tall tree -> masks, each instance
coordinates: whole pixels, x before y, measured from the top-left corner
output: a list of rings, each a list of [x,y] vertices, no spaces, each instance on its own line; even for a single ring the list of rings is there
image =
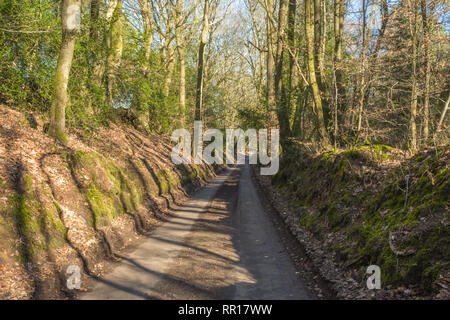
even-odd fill
[[[210,0],[205,0],[204,6],[203,17],[203,25],[200,40],[198,53],[197,74],[196,100],[195,111],[195,120],[201,120],[201,117],[203,98],[204,70],[205,66],[204,60],[205,58],[205,48],[207,43],[209,30],[209,20],[208,16],[209,14]]]
[[[277,110],[278,120],[280,128],[280,133],[282,138],[289,136],[289,120],[286,103],[286,98],[282,91],[283,87],[282,80],[283,72],[283,68],[285,48],[286,41],[285,36],[287,24],[288,10],[289,0],[280,0],[279,5],[278,21],[277,40],[277,44],[275,66],[275,77],[274,82],[275,94],[275,98],[277,106]]]
[[[323,0],[314,0],[314,37],[315,63],[317,67],[316,72],[316,77],[320,88],[323,92],[324,81],[323,68],[324,65],[323,56],[321,53],[323,45],[324,37],[323,39],[324,33],[324,18],[323,20],[324,15],[322,11],[324,6],[322,6]]]
[[[430,33],[428,19],[426,0],[421,0],[421,9],[423,29],[423,34],[425,62],[425,81],[424,96],[423,135],[424,141],[427,142],[429,138],[429,130],[430,108],[429,104],[430,96],[430,79],[431,73],[430,52],[429,43]]]
[[[295,31],[296,25],[296,18],[297,0],[289,0],[288,14],[287,37],[287,44],[289,48],[289,71],[287,85],[288,86],[287,91],[286,107],[289,118],[288,117],[289,126],[295,116],[295,101],[294,92],[297,88],[298,84],[298,71],[296,67],[295,61],[297,52]]]
[[[275,108],[276,103],[275,98],[275,86],[274,75],[275,63],[274,59],[275,55],[274,50],[274,19],[273,0],[266,0],[265,4],[266,14],[266,40],[267,44],[266,63],[266,77],[267,97],[267,101],[271,116],[273,114],[272,112]]]
[[[110,33],[109,37],[110,41],[109,51],[107,61],[107,90],[108,102],[112,107],[114,100],[114,92],[116,83],[117,73],[118,72],[123,51],[123,0],[118,0],[114,8],[111,19],[110,29]]]
[[[168,97],[170,89],[172,82],[172,78],[175,65],[175,49],[173,45],[173,40],[174,36],[173,35],[176,22],[175,19],[174,8],[170,7],[166,10],[167,12],[167,17],[165,34],[164,36],[165,40],[165,44],[163,49],[163,53],[165,68],[165,77],[163,91],[164,96]]]
[[[55,75],[53,84],[54,88],[51,107],[51,117],[49,129],[49,134],[62,142],[66,142],[65,127],[65,113],[66,107],[69,103],[69,98],[67,90],[70,72],[73,58],[76,36],[80,29],[81,9],[81,0],[63,0],[61,7],[62,41]]]
[[[177,0],[176,7],[176,25],[175,29],[177,48],[179,59],[180,66],[179,85],[179,100],[182,117],[183,124],[185,120],[186,104],[186,59],[185,55],[186,47],[185,40],[182,34],[182,22],[183,18],[184,0]]]
[[[95,48],[93,54],[94,58],[93,77],[93,81],[96,86],[100,87],[101,81],[101,76],[102,70],[101,64],[98,58],[97,46],[101,41],[101,35],[99,26],[100,22],[100,12],[101,0],[92,0],[90,7],[90,37]]]
[[[345,4],[345,0],[334,0],[334,58],[333,56],[334,63],[336,87],[337,103],[336,109],[342,114],[342,119],[339,123],[343,124],[345,119],[346,106],[345,99],[345,88],[343,84],[343,69],[342,62],[343,54],[342,45],[343,41],[342,39],[344,19]]]
[[[139,0],[139,4],[140,6],[143,23],[143,33],[146,63],[148,64],[150,59],[152,43],[153,43],[154,31],[152,13],[152,6],[150,0]]]
[[[417,44],[418,22],[418,5],[417,0],[410,0],[410,6],[413,11],[413,16],[412,21],[410,20],[410,27],[412,50],[411,79],[411,93],[410,116],[410,146],[413,151],[417,150],[417,132],[416,127],[417,105],[417,69]]]
[[[363,17],[362,26],[362,40],[361,51],[359,57],[360,62],[359,68],[360,68],[359,72],[360,74],[358,86],[359,90],[357,90],[359,95],[358,104],[357,131],[358,136],[362,128],[362,122],[363,112],[365,101],[366,84],[367,58],[367,52],[369,41],[372,32],[371,23],[368,27],[367,20],[367,4],[366,0],[362,0],[362,13]],[[371,8],[372,8],[369,20],[370,22],[374,18],[375,4],[373,0]]]
[[[327,129],[325,124],[324,115],[321,96],[316,77],[314,58],[314,27],[312,19],[314,12],[313,0],[305,0],[305,25],[307,48],[307,64],[308,68],[309,82],[313,97],[314,105],[314,109],[316,125],[316,129],[318,134],[318,141],[319,145],[323,148],[327,147],[329,144]]]

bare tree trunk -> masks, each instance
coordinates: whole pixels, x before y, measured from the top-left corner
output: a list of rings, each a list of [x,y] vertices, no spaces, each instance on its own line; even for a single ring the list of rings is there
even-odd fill
[[[258,88],[259,96],[263,97],[265,94],[265,88],[263,78],[264,80],[264,75],[265,69],[264,64],[265,66],[264,58],[265,60],[264,50],[260,50],[258,51],[259,57],[259,70],[258,74],[259,74],[258,84]],[[260,46],[263,46],[263,40],[261,41],[260,39]]]
[[[322,60],[322,54],[321,54],[323,43],[322,45],[324,28],[323,24],[322,2],[324,0],[314,0],[314,48],[315,64],[317,67],[316,74],[316,78],[320,88],[323,92],[323,81],[324,81],[322,72],[321,68],[323,67],[324,63]]]
[[[275,71],[275,86],[274,84],[275,91],[275,95],[276,103],[279,105],[281,101],[282,77],[283,57],[283,50],[284,40],[285,31],[287,23],[288,0],[280,0],[279,4],[278,25],[277,38],[276,59],[275,64],[276,62]]]
[[[66,107],[69,103],[69,99],[67,89],[69,78],[73,57],[76,35],[80,28],[81,0],[63,0],[61,8],[62,30],[62,41],[56,71],[53,82],[54,88],[51,107],[51,117],[49,130],[48,134],[65,143],[67,139],[65,133],[65,111]]]
[[[273,36],[274,32],[272,23],[273,15],[273,4],[272,0],[266,0],[267,11],[266,16],[266,34],[267,48],[266,63],[267,67],[266,69],[267,77],[266,82],[267,80],[267,100],[269,111],[270,109],[271,122],[276,122],[273,116],[273,111],[275,108],[275,99],[274,76],[274,70],[275,66],[274,57],[274,47]]]
[[[334,5],[334,62],[336,82],[337,100],[337,106],[338,112],[342,112],[342,117],[341,124],[344,124],[345,120],[346,105],[345,101],[345,89],[343,83],[342,58],[342,36],[344,17],[345,4],[345,0],[335,0]]]
[[[170,89],[172,82],[172,76],[175,64],[175,54],[174,49],[171,44],[170,42],[167,48],[167,60],[168,58],[167,65],[166,74],[163,91],[164,96],[168,97],[170,90]],[[167,36],[170,37],[170,35]]]
[[[288,91],[288,97],[286,103],[287,104],[288,122],[290,134],[292,134],[291,125],[294,121],[297,112],[296,111],[294,95],[296,89],[298,85],[298,76],[295,63],[296,56],[296,52],[297,54],[295,39],[296,41],[295,32],[296,22],[296,18],[297,0],[289,0],[288,17],[288,24],[287,33],[289,49],[289,68]]]
[[[366,13],[367,15],[366,8],[367,8],[366,4],[366,0],[363,0],[362,3],[363,20],[362,37],[362,47],[360,55],[360,67],[359,74],[360,72],[359,85],[359,91],[358,89],[359,94],[358,107],[357,130],[358,137],[362,127],[362,119],[364,102],[365,82],[366,78],[365,77],[366,52],[368,41],[368,35],[371,33],[369,32],[366,33],[367,26],[366,19]]]
[[[101,87],[102,65],[99,53],[101,49],[102,42],[101,39],[101,35],[99,27],[100,17],[100,10],[101,0],[91,0],[89,4],[90,12],[89,31],[89,35],[91,42],[92,47],[91,52],[91,58],[93,62],[91,77],[92,82],[89,84],[93,84],[95,87],[99,88]],[[88,99],[88,100],[85,106],[85,112],[90,115],[94,115],[94,110],[93,106],[96,105],[96,99]],[[86,91],[90,90],[84,85],[86,84],[81,84]]]
[[[172,32],[176,26],[176,7],[175,10],[175,15],[172,8],[167,9],[168,13],[166,24],[166,28],[164,37],[165,41],[163,49],[163,62],[165,66],[165,76],[163,88],[163,94],[166,98],[169,95],[172,82],[172,77],[175,64],[175,49],[172,44],[173,40]]]
[[[324,115],[322,107],[322,100],[320,95],[320,91],[316,79],[315,67],[314,58],[314,28],[312,19],[314,7],[313,8],[312,1],[314,0],[305,0],[305,27],[306,31],[307,53],[307,63],[308,67],[309,81],[311,89],[313,95],[313,99],[315,107],[315,113],[316,127],[318,134],[319,145],[323,148],[329,146],[329,141],[327,131],[325,124]]]
[[[101,43],[101,37],[99,28],[100,8],[100,0],[91,0],[90,17],[90,24],[91,22],[90,31],[90,36],[94,44],[98,44]],[[101,86],[102,68],[101,62],[97,60],[98,54],[94,52],[95,59],[93,69],[93,81],[96,86],[99,87]],[[97,46],[95,50],[97,51]]]
[[[441,127],[447,112],[449,107],[450,101],[450,93],[447,99],[446,103],[442,112],[441,115],[440,119],[436,128],[436,130],[435,134],[437,134],[441,129]]]
[[[417,47],[417,41],[418,19],[418,9],[417,0],[413,0],[413,5],[414,15],[411,30],[412,54],[412,61],[411,80],[412,84],[411,93],[410,121],[410,146],[413,151],[417,151],[417,134],[416,127],[417,105],[417,79],[416,75]]]
[[[327,13],[326,9],[327,1],[325,0],[321,0],[322,15],[321,16],[321,32],[320,45],[319,68],[322,79],[325,79],[325,55],[326,43],[327,21],[326,17]]]
[[[111,24],[111,20],[115,11],[117,5],[119,0],[110,0],[108,3],[106,10],[106,20],[108,24]],[[109,31],[106,36],[106,46],[109,50],[111,47],[111,34]]]
[[[209,11],[209,0],[205,0],[204,10],[203,15],[203,27],[200,40],[199,49],[197,69],[197,80],[196,97],[195,120],[201,120],[202,105],[203,95],[203,87],[204,67],[205,49],[207,41],[207,37],[209,32],[209,21],[208,17]]]
[[[367,27],[366,20],[366,9],[365,0],[363,0],[363,12],[364,16],[363,21],[363,39],[362,48],[360,56],[361,63],[360,64],[359,96],[358,109],[358,115],[357,132],[359,136],[362,126],[362,120],[363,112],[368,85],[367,75],[368,65],[369,67],[373,64],[369,63],[375,60],[378,53],[378,48],[379,42],[377,42],[377,46],[372,54],[371,59],[368,64],[367,60],[367,56],[366,52],[368,48],[369,38],[372,32],[371,26]],[[371,10],[369,21],[372,22],[375,16],[375,0],[373,0]],[[381,30],[384,33],[383,25]]]
[[[184,5],[183,0],[177,0],[176,9],[176,27],[175,31],[177,47],[180,63],[179,93],[179,98],[180,110],[182,118],[182,122],[184,126],[185,121],[186,105],[186,77],[185,54],[185,45],[184,40],[181,33],[181,24],[183,9]]]
[[[149,61],[151,53],[151,48],[153,40],[153,26],[152,9],[151,5],[148,0],[139,0],[140,7],[143,20],[144,40],[145,56],[147,65]]]
[[[424,104],[424,117],[423,128],[424,140],[426,144],[429,137],[429,104],[430,82],[431,68],[429,46],[429,39],[430,35],[429,33],[428,16],[426,10],[427,10],[426,5],[426,1],[422,0],[421,3],[422,20],[424,37],[425,61],[425,81]]]
[[[284,56],[285,34],[287,23],[288,10],[289,0],[280,0],[279,5],[278,23],[277,38],[277,45],[275,65],[275,77],[274,81],[275,95],[275,99],[277,107],[277,111],[278,121],[280,129],[280,134],[282,139],[289,135],[289,125],[288,116],[286,108],[286,93],[283,89],[283,68]]]
[[[313,15],[314,23],[314,53],[316,70],[316,79],[321,93],[324,116],[325,125],[328,129],[328,125],[330,117],[329,103],[326,95],[323,94],[327,92],[325,79],[324,66],[324,55],[322,55],[322,51],[324,44],[325,39],[324,28],[325,28],[324,23],[325,22],[323,8],[322,4],[325,0],[314,0],[314,11]]]
[[[114,100],[114,92],[116,81],[116,75],[120,62],[122,56],[123,48],[123,11],[122,13],[123,4],[122,0],[118,0],[113,12],[111,19],[110,36],[110,45],[109,52],[107,60],[107,86],[108,102],[112,107]]]
[[[100,0],[91,0],[90,9],[90,18],[91,22],[90,29],[90,35],[91,39],[95,41],[99,41],[100,37],[99,29],[98,28],[100,9]]]
[[[181,109],[183,121],[183,123],[185,119],[186,105],[186,74],[185,49],[186,48],[182,47],[177,50],[179,50],[180,64],[180,73],[179,94],[179,101]]]

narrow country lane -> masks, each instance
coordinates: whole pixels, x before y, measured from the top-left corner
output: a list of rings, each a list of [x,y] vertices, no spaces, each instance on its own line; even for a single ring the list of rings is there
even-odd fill
[[[294,265],[279,238],[278,233],[264,209],[251,179],[249,164],[228,170],[198,192],[181,207],[175,210],[174,217],[157,228],[132,252],[122,258],[111,272],[101,279],[96,280],[92,289],[80,296],[81,299],[310,299],[314,297],[298,277]]]

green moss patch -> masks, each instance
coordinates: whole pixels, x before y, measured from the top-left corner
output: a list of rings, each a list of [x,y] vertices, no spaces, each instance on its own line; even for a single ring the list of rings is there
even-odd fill
[[[138,211],[143,202],[144,187],[136,174],[129,169],[120,167],[115,161],[107,159],[101,155],[96,153],[88,153],[77,151],[72,156],[71,168],[76,173],[84,169],[89,174],[90,182],[84,191],[92,212],[92,224],[99,228],[109,225],[111,221],[126,212],[134,213]]]
[[[19,248],[19,260],[23,263],[32,262],[48,251],[51,247],[55,247],[65,242],[66,234],[66,230],[58,216],[56,207],[45,208],[34,196],[32,176],[25,175],[22,179],[23,190],[19,193],[15,192],[10,194],[9,202],[9,206],[6,210],[6,218],[10,217],[14,227],[21,240]]]
[[[389,146],[377,144],[363,146],[339,152],[331,151],[314,155],[301,145],[287,145],[281,160],[280,172],[272,178],[272,183],[277,187],[288,191],[291,196],[291,206],[298,209],[301,224],[320,239],[330,233],[339,233],[344,241],[330,245],[330,249],[336,250],[341,258],[354,268],[376,264],[381,267],[383,284],[419,284],[423,290],[429,290],[440,271],[448,267],[450,247],[449,214],[450,174],[449,169],[450,147],[443,147],[419,154],[391,168],[386,164],[393,159],[396,150]]]

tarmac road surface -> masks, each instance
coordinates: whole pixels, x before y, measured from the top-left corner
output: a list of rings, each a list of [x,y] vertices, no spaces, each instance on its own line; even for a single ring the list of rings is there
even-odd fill
[[[268,215],[264,210],[250,175],[250,168],[248,164],[229,169],[199,191],[179,208],[174,209],[174,216],[147,235],[145,239],[130,253],[125,256],[103,278],[94,280],[94,285],[89,291],[79,296],[80,299],[249,299],[253,300],[266,299],[313,299],[314,297],[298,277],[294,266],[278,235],[277,231]]]

